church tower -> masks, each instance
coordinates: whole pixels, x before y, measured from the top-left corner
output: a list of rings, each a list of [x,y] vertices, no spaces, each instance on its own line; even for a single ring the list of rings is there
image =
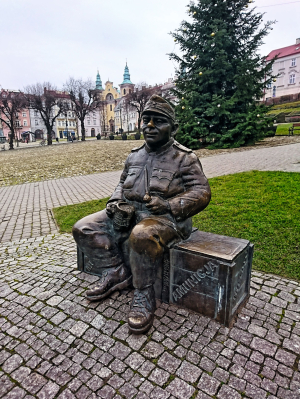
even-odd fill
[[[131,82],[130,77],[129,69],[126,61],[126,65],[124,71],[123,77],[123,81],[120,85],[121,93],[121,97],[122,97],[130,93],[134,90],[134,84]]]
[[[102,82],[100,77],[99,70],[96,77],[96,90],[100,90],[102,91],[104,90],[102,86]]]

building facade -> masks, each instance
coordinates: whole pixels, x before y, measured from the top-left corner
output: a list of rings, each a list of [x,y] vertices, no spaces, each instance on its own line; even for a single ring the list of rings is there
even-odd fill
[[[296,44],[286,47],[274,50],[267,56],[267,61],[271,61],[273,59],[278,56],[273,65],[272,74],[278,77],[276,79],[265,91],[264,100],[271,98],[298,93],[300,92],[300,38],[296,39]]]

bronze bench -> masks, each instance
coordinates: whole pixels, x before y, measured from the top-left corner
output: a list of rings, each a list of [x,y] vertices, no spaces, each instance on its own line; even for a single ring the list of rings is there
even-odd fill
[[[199,231],[196,228],[188,239],[174,245],[165,255],[163,270],[158,270],[155,288],[156,297],[164,302],[177,304],[178,306],[187,308],[209,317],[229,327],[233,324],[237,312],[245,303],[249,297],[251,272],[253,252],[253,244],[246,240]],[[88,258],[78,249],[78,269],[87,273],[97,275],[97,271],[89,268]]]

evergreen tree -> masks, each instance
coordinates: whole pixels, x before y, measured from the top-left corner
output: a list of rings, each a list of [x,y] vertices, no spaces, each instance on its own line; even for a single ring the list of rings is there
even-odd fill
[[[250,0],[200,0],[190,3],[188,13],[190,17],[188,21],[183,21],[180,27],[172,35],[180,48],[179,55],[174,52],[168,55],[177,63],[175,94],[180,99],[176,111],[179,122],[178,139],[181,143],[192,148],[199,148],[203,142],[214,148],[238,147],[251,144],[263,137],[267,126],[270,121],[265,115],[269,108],[259,104],[259,100],[263,95],[264,88],[274,79],[272,75],[272,62],[266,64],[265,57],[259,55],[258,51],[263,39],[268,33],[273,22],[262,23],[263,14],[256,12],[255,8],[249,8]]]

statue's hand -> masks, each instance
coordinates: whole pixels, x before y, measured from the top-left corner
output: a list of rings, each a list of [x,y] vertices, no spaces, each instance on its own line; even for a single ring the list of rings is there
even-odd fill
[[[117,204],[120,201],[116,200],[114,201],[110,201],[112,202],[107,203],[106,208],[106,212],[109,217],[112,218],[115,212],[115,208]]]
[[[152,196],[152,198],[150,202],[146,204],[146,207],[154,214],[162,214],[167,213],[170,209],[169,202],[159,197],[156,197]]]

